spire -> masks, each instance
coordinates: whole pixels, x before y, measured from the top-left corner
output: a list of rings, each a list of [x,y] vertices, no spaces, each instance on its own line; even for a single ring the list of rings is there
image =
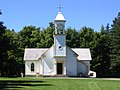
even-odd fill
[[[61,11],[62,8],[64,8],[60,5],[59,4],[58,9],[59,11],[55,19],[55,21],[66,21],[66,20],[63,15]]]

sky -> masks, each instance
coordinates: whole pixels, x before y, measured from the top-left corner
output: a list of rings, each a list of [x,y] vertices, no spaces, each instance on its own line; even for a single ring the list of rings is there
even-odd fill
[[[33,25],[34,26],[38,27],[45,28],[49,26],[49,22],[54,22],[54,20],[58,12],[58,8],[56,8],[60,5],[62,5],[62,13],[67,21],[65,27],[67,28],[72,27],[70,28],[74,28],[78,31],[84,26],[93,28],[96,31],[100,31],[101,25],[102,25],[106,26],[108,22],[111,25],[115,17],[117,17],[118,12],[120,12],[120,0],[0,0],[0,8],[2,12],[2,15],[0,15],[0,21],[3,21],[5,26],[9,29],[13,29],[17,32],[19,32],[25,26]]]

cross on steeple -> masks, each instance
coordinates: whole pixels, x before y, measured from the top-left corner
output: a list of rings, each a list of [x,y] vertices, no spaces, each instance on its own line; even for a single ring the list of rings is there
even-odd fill
[[[58,7],[60,13],[62,8],[64,8],[60,5]]]
[[[0,10],[0,16],[2,13],[0,8]]]

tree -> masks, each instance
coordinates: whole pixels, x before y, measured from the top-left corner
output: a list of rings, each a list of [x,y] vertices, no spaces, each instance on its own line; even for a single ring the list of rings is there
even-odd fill
[[[110,51],[110,46],[109,48],[110,42],[109,34],[108,30],[109,32],[108,24],[105,29],[104,26],[101,26],[101,30],[100,31],[102,32],[96,32],[95,36],[93,42],[94,40],[94,47],[92,47],[92,56],[93,60],[91,62],[91,69],[97,72],[97,76],[99,77],[103,77],[104,75],[104,77],[109,75],[110,73],[109,69],[110,63],[110,59],[109,55]]]
[[[45,48],[46,47],[48,48],[52,46],[54,41],[53,38],[53,29],[49,27],[48,27],[44,30],[45,42],[44,40],[45,44]]]
[[[82,27],[82,29],[78,32],[79,44],[81,48],[88,48],[92,46],[92,42],[94,37],[94,30],[92,28]]]
[[[54,25],[51,21],[49,24],[49,28],[48,26],[47,28],[42,30],[41,32],[40,30],[40,41],[37,45],[37,47],[39,47],[40,49],[40,47],[44,48],[48,48],[52,46],[54,41],[53,36],[55,28],[54,29]]]
[[[19,52],[18,48],[19,50],[19,46],[17,42],[18,42],[17,38],[17,34],[13,31],[6,29],[4,29],[4,33],[3,35],[2,42],[0,42],[0,46],[1,44],[0,49],[0,57],[1,55],[0,64],[1,64],[0,67],[1,76],[12,76],[17,75],[21,72],[19,72],[21,68],[20,65],[22,63],[20,63],[22,59],[21,58],[23,57],[19,57]]]
[[[78,37],[78,33],[75,29],[67,28],[66,33],[66,42],[67,46],[72,47],[70,48],[74,48],[79,47],[78,41],[79,43],[78,39],[77,35]]]
[[[118,15],[113,21],[112,27],[110,32],[111,42],[110,49],[111,47],[110,57],[111,61],[110,64],[111,62],[110,68],[113,75],[120,75],[120,13],[119,11]]]
[[[40,38],[39,31],[40,33],[40,28],[36,28],[35,26],[28,26],[26,27],[27,26],[23,27],[23,28],[18,34],[19,39],[20,43],[20,46],[23,48],[33,48],[37,47],[37,42],[40,42]]]
[[[4,23],[0,21],[0,76],[2,73],[3,63],[5,54],[6,52],[5,48],[4,48],[6,44],[5,43],[5,35],[4,37],[6,27],[2,24]]]

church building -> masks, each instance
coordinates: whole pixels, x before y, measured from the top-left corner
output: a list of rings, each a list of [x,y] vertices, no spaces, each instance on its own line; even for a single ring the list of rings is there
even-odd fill
[[[88,74],[90,70],[90,61],[92,60],[90,50],[89,48],[71,48],[67,46],[66,45],[66,41],[65,26],[66,20],[63,15],[61,11],[59,11],[55,19],[54,20],[55,28],[55,32],[53,36],[54,38],[54,44],[49,48],[25,48],[24,56],[25,66],[25,75],[28,76],[42,75],[43,76],[88,76]]]

